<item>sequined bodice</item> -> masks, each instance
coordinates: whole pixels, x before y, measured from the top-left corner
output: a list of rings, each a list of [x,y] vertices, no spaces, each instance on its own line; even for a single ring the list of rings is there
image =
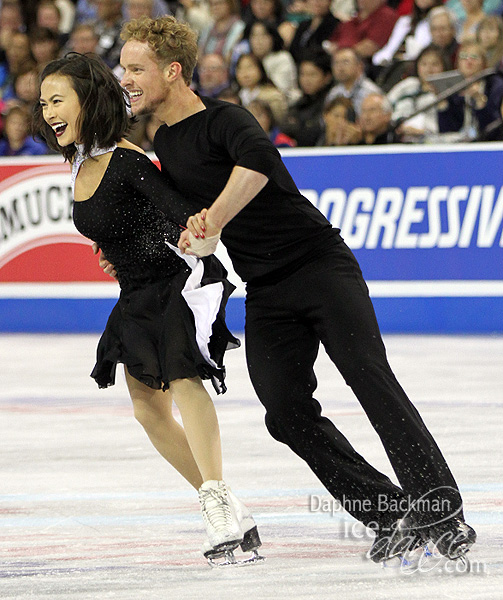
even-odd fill
[[[73,216],[76,227],[83,235],[97,242],[106,257],[116,267],[120,285],[124,288],[136,287],[171,275],[187,268],[185,262],[170,249],[166,242],[176,245],[182,228],[175,222],[183,211],[183,198],[169,187],[157,167],[144,155],[130,149],[116,148],[102,180],[93,196],[87,200],[74,203]]]

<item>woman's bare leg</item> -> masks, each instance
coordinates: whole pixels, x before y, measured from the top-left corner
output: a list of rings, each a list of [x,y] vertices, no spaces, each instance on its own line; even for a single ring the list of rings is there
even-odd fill
[[[194,458],[203,480],[222,480],[222,462],[220,434],[216,411],[212,400],[204,387],[200,378],[196,377],[192,379],[180,379],[170,382],[170,389],[174,403],[179,408],[186,437]]]
[[[125,368],[127,386],[133,403],[135,417],[144,428],[153,445],[158,451],[194,488],[198,489],[204,481],[196,463],[183,428],[174,418],[172,412],[172,394],[168,391],[154,390],[143,384],[131,376]]]

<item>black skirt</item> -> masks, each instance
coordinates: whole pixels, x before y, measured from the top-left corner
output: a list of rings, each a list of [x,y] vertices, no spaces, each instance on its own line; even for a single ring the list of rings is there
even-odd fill
[[[223,358],[226,350],[239,347],[240,343],[227,328],[225,321],[225,307],[229,296],[236,287],[226,279],[227,273],[222,264],[215,257],[211,256],[200,260],[187,256],[188,267],[174,276],[138,286],[122,290],[118,301],[111,313],[97,348],[97,362],[91,374],[101,389],[114,384],[117,363],[125,364],[131,376],[153,389],[168,389],[170,381],[198,376],[204,379],[210,379],[217,393],[226,392]]]

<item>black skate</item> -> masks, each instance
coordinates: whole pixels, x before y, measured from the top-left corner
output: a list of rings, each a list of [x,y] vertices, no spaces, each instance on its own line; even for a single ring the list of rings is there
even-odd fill
[[[376,532],[376,536],[373,543],[366,556],[376,563],[384,563],[389,560],[397,557],[401,562],[405,560],[406,554],[412,552],[425,544],[422,536],[410,523],[409,519],[405,518],[397,521],[388,528],[379,528]]]
[[[236,557],[233,550],[224,550],[212,548],[207,541],[203,546],[203,553],[208,562],[211,567],[216,567],[243,566],[258,563],[266,559],[258,553],[258,548],[262,545],[257,527],[254,527],[245,532],[243,540],[240,546],[242,553],[251,553],[251,555],[243,558]]]
[[[456,560],[464,557],[476,540],[477,535],[474,529],[459,518],[456,517],[434,525],[428,528],[428,537],[435,545],[438,552],[450,560]]]

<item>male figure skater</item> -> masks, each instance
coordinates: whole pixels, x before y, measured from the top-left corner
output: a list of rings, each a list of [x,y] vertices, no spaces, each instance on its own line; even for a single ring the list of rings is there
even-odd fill
[[[329,491],[361,522],[375,529],[376,537],[368,555],[377,563],[412,548],[420,540],[434,540],[440,553],[456,559],[467,551],[477,538],[473,529],[464,522],[461,498],[455,480],[434,440],[390,369],[368,291],[355,257],[329,222],[298,190],[277,152],[254,118],[244,108],[195,95],[189,86],[197,58],[196,34],[171,17],[128,22],[123,29],[121,63],[125,71],[121,84],[129,92],[133,115],[153,113],[165,123],[157,131],[153,145],[164,173],[189,200],[187,228],[180,238],[179,249],[203,255],[213,252],[220,235],[238,274],[247,284],[245,337],[248,368],[253,386],[266,411],[266,424],[270,434],[304,459]],[[320,342],[359,400],[383,444],[401,487],[397,486],[360,456],[331,421],[321,415],[321,405],[312,397],[317,384],[313,369]],[[388,509],[382,512],[383,498]],[[102,266],[112,268],[103,259]]]

